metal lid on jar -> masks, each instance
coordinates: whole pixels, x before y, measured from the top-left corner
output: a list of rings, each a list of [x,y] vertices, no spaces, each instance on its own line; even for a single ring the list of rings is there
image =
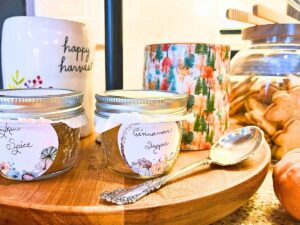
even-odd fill
[[[82,105],[83,99],[83,93],[76,91],[65,89],[54,89],[50,88],[48,89],[8,89],[0,90],[0,119],[8,119],[31,118],[36,119],[43,118],[47,119],[56,120],[64,119],[84,114],[84,109]]]
[[[107,118],[113,113],[127,113],[136,112],[147,115],[151,115],[155,116],[162,115],[185,115],[186,113],[187,95],[170,92],[147,90],[115,90],[111,91],[107,91],[102,95],[96,95],[96,108],[95,115],[102,117]]]
[[[300,24],[290,23],[286,23],[288,24],[270,24],[253,26],[242,30],[242,38],[245,40],[250,40],[254,43],[300,43]]]

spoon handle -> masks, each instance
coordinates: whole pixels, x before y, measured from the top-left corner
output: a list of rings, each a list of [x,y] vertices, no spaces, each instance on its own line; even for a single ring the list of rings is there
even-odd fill
[[[157,190],[169,181],[179,176],[200,166],[204,165],[208,165],[212,163],[213,163],[213,161],[209,159],[203,159],[205,160],[200,160],[191,164],[190,165],[179,170],[171,174],[166,175],[161,177],[150,180],[147,181],[135,186],[127,188],[117,189],[110,192],[104,192],[99,196],[103,199],[109,202],[119,205],[127,204],[136,202],[137,201],[143,197],[156,190]]]

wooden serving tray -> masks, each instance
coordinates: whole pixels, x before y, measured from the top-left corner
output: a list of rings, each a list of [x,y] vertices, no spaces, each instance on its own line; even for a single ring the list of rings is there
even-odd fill
[[[105,162],[106,161],[99,144],[95,143],[95,136],[91,136],[81,141],[81,154],[74,169],[60,176],[48,180],[32,182],[14,182],[0,177],[0,224],[27,224],[34,225],[38,224],[49,225],[62,224],[74,225],[78,224],[83,225],[99,224],[104,225],[132,224],[141,225],[149,224],[154,225],[177,225],[181,224],[192,225],[208,224],[223,218],[236,210],[251,197],[261,184],[267,174],[270,161],[270,149],[266,143],[256,152],[252,158],[236,166],[224,168],[217,166],[205,166],[188,175],[181,178],[175,182],[166,185],[158,191],[147,196],[134,204],[123,206],[115,206],[99,200],[99,194],[104,191],[134,185],[144,181],[127,179],[111,173],[106,169]],[[208,156],[208,151],[194,151],[190,152],[181,152],[174,170],[190,163]]]

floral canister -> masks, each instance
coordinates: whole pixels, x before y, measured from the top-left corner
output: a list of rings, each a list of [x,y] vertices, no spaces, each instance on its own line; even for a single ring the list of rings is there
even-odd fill
[[[85,125],[87,121],[82,104],[83,98],[83,93],[65,89],[12,89],[10,90],[0,90],[0,174],[6,178],[14,180],[33,180],[44,179],[59,175],[67,171],[72,168],[77,158],[79,152],[80,128]]]
[[[230,51],[229,46],[224,45],[197,43],[182,43],[174,44],[156,44],[145,46],[144,88],[169,91],[174,91],[188,94],[187,108],[188,112],[193,112],[195,117],[193,122],[183,121],[183,128],[181,150],[199,150],[210,149],[211,145],[220,137],[224,134],[228,127],[229,107],[228,95],[229,91],[229,73]]]
[[[177,158],[179,151],[181,136],[181,120],[187,119],[186,110],[186,106],[187,96],[184,94],[180,94],[158,91],[128,90],[117,90],[115,91],[108,91],[101,95],[96,95],[95,127],[97,132],[101,134],[101,145],[106,155],[108,168],[112,171],[127,177],[147,179],[159,176],[170,171]]]

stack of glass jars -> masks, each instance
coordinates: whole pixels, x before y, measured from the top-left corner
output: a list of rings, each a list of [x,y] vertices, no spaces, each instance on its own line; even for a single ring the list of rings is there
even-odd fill
[[[270,24],[251,27],[242,31],[243,39],[252,41],[252,46],[248,49],[240,52],[233,58],[231,66],[231,82],[232,82],[230,99],[231,103],[230,110],[231,122],[241,125],[256,125],[263,129],[265,133],[265,138],[272,148],[272,155],[273,159],[278,160],[288,151],[300,147],[300,138],[299,134],[300,128],[300,24]]]

